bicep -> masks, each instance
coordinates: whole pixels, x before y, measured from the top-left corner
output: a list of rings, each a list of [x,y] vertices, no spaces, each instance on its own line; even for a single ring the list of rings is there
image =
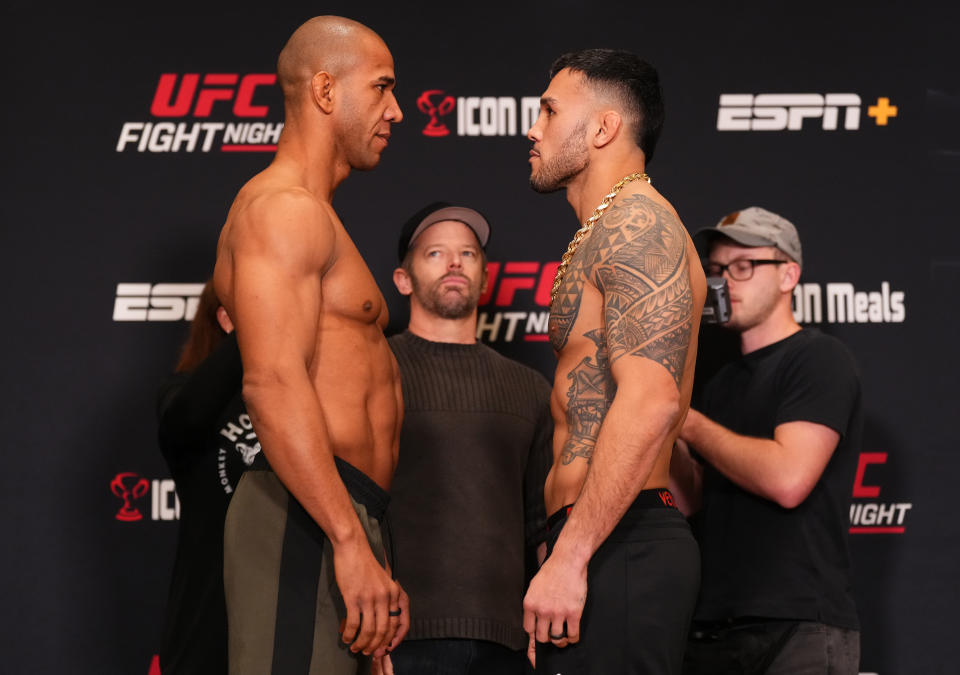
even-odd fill
[[[287,209],[275,208],[273,213],[252,224],[232,252],[231,306],[228,310],[235,325],[246,374],[255,374],[263,367],[288,363],[305,364],[313,354],[322,302],[321,266],[328,243],[318,235],[316,209],[302,204],[286,204]]]
[[[686,239],[678,222],[663,224],[658,236],[638,236],[613,253],[598,268],[597,275],[603,296],[603,316],[610,362],[616,372],[617,361],[643,359],[659,365],[669,374],[678,390],[681,383],[693,334],[693,294],[691,289]]]
[[[836,430],[819,423],[804,421],[793,421],[778,425],[774,431],[774,440],[781,445],[789,458],[790,469],[797,479],[808,487],[807,494],[820,478],[840,440],[840,435]]]
[[[232,313],[246,373],[252,372],[265,363],[288,357],[306,361],[310,356],[315,340],[321,301],[319,280],[284,268],[280,262],[268,255],[249,255],[235,257]]]

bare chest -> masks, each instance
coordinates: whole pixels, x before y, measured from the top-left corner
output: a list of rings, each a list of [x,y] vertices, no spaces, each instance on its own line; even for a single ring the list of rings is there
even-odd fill
[[[339,244],[335,262],[322,274],[322,286],[323,316],[333,320],[342,320],[364,324],[376,325],[381,329],[386,327],[388,319],[386,302],[369,268],[352,242],[348,239]]]

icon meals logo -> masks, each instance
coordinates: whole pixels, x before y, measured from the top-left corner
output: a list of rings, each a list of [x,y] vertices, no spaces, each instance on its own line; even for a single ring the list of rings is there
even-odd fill
[[[426,136],[436,138],[448,136],[451,132],[445,119],[456,110],[456,136],[507,136],[526,135],[539,116],[540,100],[539,96],[526,96],[519,99],[507,96],[467,96],[455,97],[440,89],[428,89],[417,98],[417,109],[429,118],[421,133]]]
[[[818,94],[812,93],[762,94],[720,94],[717,121],[717,131],[799,131],[804,129],[805,120],[820,120],[820,128],[828,131],[837,130],[842,115],[843,129],[851,131],[860,129],[862,103],[860,96],[853,93],[836,93]],[[876,126],[887,126],[890,119],[898,116],[898,107],[890,104],[889,97],[879,97],[876,104],[868,107],[867,115],[875,120]],[[816,128],[813,122],[806,124],[807,129]]]
[[[154,521],[169,521],[178,520],[180,516],[180,506],[173,479],[157,479],[149,480],[134,472],[120,472],[110,481],[110,491],[122,502],[114,517],[119,522],[137,522],[144,519],[139,503],[150,492],[150,519]]]
[[[132,150],[143,153],[209,152],[217,146],[221,152],[273,152],[284,123],[265,121],[270,111],[265,101],[276,89],[276,75],[265,73],[246,74],[230,73],[187,74],[165,73],[160,76],[150,109],[153,120],[124,122],[116,147],[117,153]],[[215,113],[232,115],[232,121],[208,121]],[[185,118],[204,121],[176,121]]]
[[[815,282],[801,283],[796,286],[793,293],[793,313],[796,320],[801,323],[820,323],[824,321],[824,305],[826,309],[826,323],[903,323],[906,318],[905,292],[893,289],[888,281],[881,281],[879,290],[858,290],[849,282],[831,282],[824,285]]]

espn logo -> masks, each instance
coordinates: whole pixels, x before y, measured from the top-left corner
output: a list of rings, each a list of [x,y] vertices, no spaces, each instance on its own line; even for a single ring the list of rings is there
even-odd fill
[[[200,295],[204,285],[195,283],[160,283],[156,284],[142,283],[118,283],[113,314],[113,321],[153,322],[186,320],[191,321],[196,313]]]
[[[860,125],[861,97],[852,93],[829,93],[824,95],[818,94],[720,94],[717,127],[718,131],[779,131],[783,130],[800,131],[806,119],[821,119],[822,130],[837,130],[840,108],[844,108],[843,125],[844,130],[858,130]]]

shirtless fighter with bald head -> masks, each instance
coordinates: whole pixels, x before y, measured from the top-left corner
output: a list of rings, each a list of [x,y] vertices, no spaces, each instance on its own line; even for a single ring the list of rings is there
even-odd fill
[[[554,462],[544,488],[548,519],[548,556],[531,583],[524,601],[524,628],[536,642],[537,672],[567,675],[678,673],[699,583],[699,553],[690,529],[668,491],[671,450],[689,406],[705,282],[698,255],[674,208],[653,186],[644,171],[653,154],[664,115],[657,71],[629,52],[595,49],[564,55],[553,64],[550,84],[542,97],[540,115],[530,131],[531,186],[540,193],[563,188],[582,225],[563,256],[552,293],[549,336],[558,357],[552,399],[554,422]]]
[[[353,169],[373,169],[387,145],[391,126],[403,117],[393,93],[395,79],[392,55],[381,38],[367,27],[347,19],[329,16],[313,18],[295,31],[280,54],[277,69],[285,103],[285,123],[274,161],[239,190],[220,235],[214,279],[217,293],[235,326],[244,369],[243,396],[264,451],[238,485],[228,513],[225,534],[225,585],[228,612],[230,672],[257,674],[354,673],[390,667],[385,652],[400,642],[410,625],[406,595],[391,577],[379,528],[396,462],[402,406],[398,369],[382,331],[387,323],[387,306],[370,272],[331,204],[334,191]]]

